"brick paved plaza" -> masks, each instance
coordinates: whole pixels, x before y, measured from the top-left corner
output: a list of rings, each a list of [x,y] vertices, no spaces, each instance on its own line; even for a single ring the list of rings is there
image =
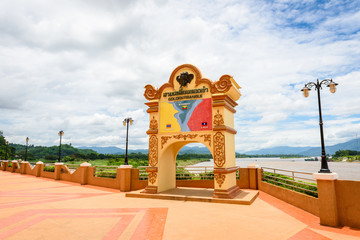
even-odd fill
[[[319,225],[319,218],[262,192],[252,205],[242,205],[148,199],[132,198],[126,198],[125,194],[117,190],[61,181],[8,172],[0,171],[0,239],[170,239],[277,239],[337,239],[341,240],[360,239],[360,230],[345,228],[332,228]]]

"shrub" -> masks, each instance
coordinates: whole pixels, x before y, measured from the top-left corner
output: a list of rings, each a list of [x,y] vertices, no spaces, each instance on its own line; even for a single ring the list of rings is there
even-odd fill
[[[116,166],[124,164],[124,159],[117,158],[113,159],[114,158],[110,159],[109,159],[106,164],[108,166]]]
[[[176,179],[179,180],[189,180],[193,179],[194,175],[194,174],[191,173],[187,170],[183,168],[177,168],[176,171]]]
[[[279,174],[276,174],[268,172],[263,172],[263,176],[262,180],[271,184],[279,186],[288,189],[309,195],[314,197],[318,197],[316,184],[314,183],[305,182],[297,180],[293,183],[293,179],[291,177]],[[317,193],[311,192],[312,191],[314,191]],[[314,186],[309,186],[309,185],[313,185]],[[311,191],[306,191],[308,190],[312,190]],[[299,189],[302,188],[304,189]]]
[[[147,180],[148,178],[148,174],[146,173],[140,173],[139,175],[139,179],[142,180]]]
[[[55,172],[55,166],[44,166],[44,167],[43,171],[50,172]]]
[[[69,155],[71,156],[67,156],[62,159],[63,162],[74,161],[77,159],[73,156],[75,155]]]
[[[112,178],[116,178],[117,174],[117,172],[111,171],[97,171],[99,172],[95,172],[95,176],[98,177]]]
[[[214,179],[214,173],[212,172],[208,172],[204,173],[200,173],[199,175],[201,180],[205,180]]]

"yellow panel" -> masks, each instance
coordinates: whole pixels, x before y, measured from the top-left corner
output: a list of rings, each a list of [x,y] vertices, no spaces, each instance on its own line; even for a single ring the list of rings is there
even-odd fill
[[[177,121],[177,120],[174,115],[179,112],[173,107],[173,106],[171,103],[163,102],[161,103],[160,104],[160,132],[172,133],[173,132],[180,132],[181,130],[181,128]],[[167,125],[171,125],[171,127],[167,127]]]

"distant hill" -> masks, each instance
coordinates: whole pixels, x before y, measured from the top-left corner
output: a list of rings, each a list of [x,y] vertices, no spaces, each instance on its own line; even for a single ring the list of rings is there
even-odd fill
[[[125,149],[120,148],[112,146],[108,147],[77,147],[80,149],[90,149],[100,154],[125,154]],[[180,151],[179,153],[182,154],[189,153],[208,154],[211,152],[205,147],[198,147],[196,146],[192,147],[184,146]],[[129,148],[128,152],[131,153],[136,153],[140,152],[146,154],[148,153],[148,149],[140,149],[130,150]]]
[[[358,144],[360,144],[357,139],[354,139],[347,142],[338,144],[331,146],[326,146],[325,149],[326,153],[332,155],[333,153],[334,155],[336,151],[341,150],[353,150],[358,151]],[[321,147],[313,147],[301,153],[299,153],[299,154],[307,156],[313,156],[317,155],[320,156],[321,154]]]
[[[125,154],[126,150],[124,149],[113,146],[108,146],[110,147],[77,147],[80,149],[90,149],[97,152],[97,153],[102,154]],[[129,149],[128,152],[129,153],[136,153],[140,152],[146,154],[144,153],[148,153],[148,150],[146,149],[137,149],[133,150]]]
[[[252,155],[264,155],[268,154],[275,155],[292,155],[315,156],[321,156],[321,147],[298,147],[280,146],[278,147],[269,148],[257,150],[254,151],[242,152],[243,154]],[[341,150],[358,150],[358,144],[356,139],[343,143],[338,144],[331,146],[326,146],[326,153],[331,155],[335,153],[336,151]],[[90,149],[103,154],[125,154],[125,149],[120,148],[112,146],[108,147],[79,147],[79,149]],[[191,153],[204,154],[208,154],[211,152],[205,147],[200,147],[196,146],[192,147],[184,146],[179,152],[180,154]],[[129,150],[129,153],[136,153],[140,152],[146,154],[148,153],[148,149],[137,149],[133,150]]]
[[[211,154],[209,150],[205,147],[196,147],[198,146],[190,147],[184,146],[179,152],[179,154],[193,153],[202,154]]]
[[[292,154],[308,156],[320,156],[321,154],[321,147],[290,147],[284,146],[282,147],[278,147],[262,149],[254,151],[248,151],[243,154],[254,155],[277,154]],[[325,147],[326,154],[331,154],[329,155],[335,154],[336,151],[341,150],[358,150],[358,142],[357,138],[352,140],[348,141],[347,142]]]
[[[298,152],[304,152],[310,149],[312,147],[292,147],[284,146],[280,146],[278,147],[268,148],[252,151],[245,152],[244,154],[251,155],[257,155],[276,154],[293,154],[295,155],[300,153]]]

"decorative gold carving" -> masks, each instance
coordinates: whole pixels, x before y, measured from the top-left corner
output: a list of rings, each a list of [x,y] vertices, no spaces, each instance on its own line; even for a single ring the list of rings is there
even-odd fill
[[[232,167],[228,168],[214,168],[213,172],[215,173],[213,174],[227,174],[231,173],[236,172],[239,170],[239,167]]]
[[[189,139],[187,138],[191,139],[195,138],[198,134],[178,134],[180,135],[175,135],[173,136],[174,138],[179,140],[179,139],[183,138],[185,140]]]
[[[176,77],[177,82],[180,84],[180,88],[185,87],[188,85],[186,84],[190,84],[194,77],[194,74],[189,74],[189,73],[185,71],[181,73],[179,73],[181,74]]]
[[[236,113],[236,110],[233,108],[236,107],[238,105],[235,101],[228,96],[226,95],[213,95],[212,97],[213,103],[213,107],[224,107],[233,113]]]
[[[213,95],[212,97],[213,101],[213,105],[215,103],[219,106],[223,106],[228,105],[234,108],[235,107],[238,105],[232,98],[227,95]]]
[[[214,135],[213,139],[214,147],[214,162],[217,167],[222,167],[225,163],[225,137],[223,133],[219,132],[218,132]]]
[[[156,182],[157,174],[157,172],[149,172],[148,178],[150,183],[153,184]]]
[[[190,69],[193,74],[195,75],[195,79],[196,83],[195,86],[197,86],[201,83],[198,81],[207,80],[207,82],[211,87],[211,81],[202,78],[202,75],[199,69],[196,67],[190,64],[183,64],[174,69],[171,75],[170,76],[168,84],[174,87],[174,81],[176,78],[175,74],[178,74],[180,70],[185,71],[187,71],[187,69]],[[161,93],[162,88],[162,86],[160,89]]]
[[[145,171],[146,169],[146,172],[157,172],[158,170],[158,168],[156,167],[146,167]]]
[[[174,69],[170,77],[168,82],[164,84],[158,89],[151,85],[145,85],[145,91],[144,95],[147,100],[151,100],[160,99],[163,92],[166,88],[174,89],[174,81],[177,75],[183,71],[188,71],[194,74],[195,80],[195,87],[201,84],[207,84],[211,93],[226,93],[233,86],[238,87],[238,84],[234,85],[232,81],[232,77],[229,75],[222,75],[218,81],[214,82],[206,78],[203,78],[201,73],[199,69],[193,65],[187,64],[183,64]],[[151,108],[147,111],[152,110]]]
[[[163,149],[163,146],[166,144],[168,140],[172,138],[172,136],[162,136],[161,139],[161,149]]]
[[[156,136],[155,135],[151,135],[149,139],[149,165],[153,167],[157,165],[158,161],[158,140]]]
[[[211,134],[204,134],[199,136],[204,138],[204,142],[209,142],[209,146],[211,146]]]
[[[227,175],[221,174],[215,174],[214,177],[219,186],[220,187],[221,187],[225,180],[226,176]]]
[[[158,112],[159,108],[159,102],[157,101],[153,102],[149,102],[145,103],[149,108],[147,109],[147,113]]]
[[[214,116],[214,124],[215,126],[222,125],[224,124],[224,120],[222,115],[220,113],[218,109],[217,112]]]
[[[236,130],[230,127],[222,125],[216,125],[218,126],[214,126],[213,130],[216,131],[225,131],[232,134],[236,134],[237,132]]]
[[[231,88],[232,84],[231,80],[230,80],[232,77],[228,75],[223,75],[220,79],[213,84],[212,92],[215,93],[217,92],[222,93],[226,92]]]
[[[151,130],[157,130],[158,128],[158,123],[156,119],[155,120],[155,116],[152,117],[154,118],[150,121],[150,125],[149,126]]]
[[[158,91],[154,86],[150,85],[146,85],[145,87],[145,91],[144,95],[147,100],[152,100],[158,98]]]

